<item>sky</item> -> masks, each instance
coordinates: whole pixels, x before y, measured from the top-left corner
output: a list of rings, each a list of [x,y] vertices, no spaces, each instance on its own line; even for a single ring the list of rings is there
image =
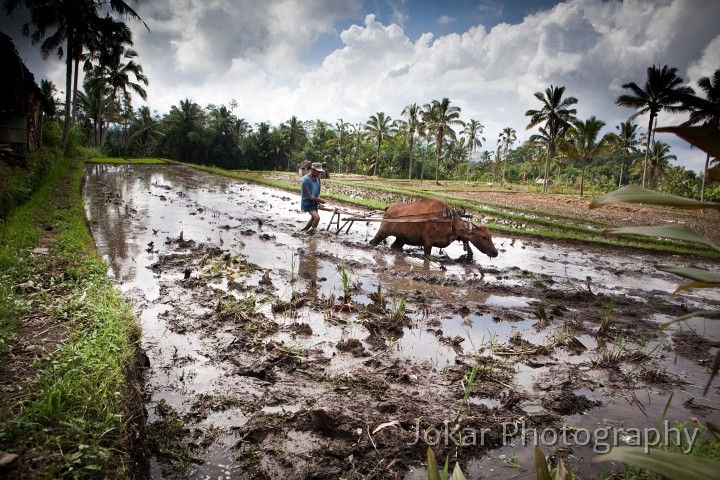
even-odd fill
[[[642,86],[650,65],[677,67],[679,76],[699,93],[696,82],[720,68],[720,0],[449,0],[141,0],[137,3],[128,0],[148,27],[137,21],[126,20],[134,35],[134,49],[149,81],[147,102],[136,99],[133,106],[147,105],[161,116],[187,98],[202,106],[238,104],[232,113],[252,124],[265,121],[277,126],[295,116],[300,120],[363,123],[380,111],[397,120],[406,106],[415,103],[421,106],[446,97],[461,110],[461,120],[476,119],[485,126],[482,150],[495,150],[498,135],[506,126],[516,130],[519,144],[536,131],[527,129],[526,110],[542,108],[534,94],[554,85],[566,87],[565,95],[578,98],[577,117],[582,120],[595,116],[606,123],[603,133],[612,131],[634,111],[614,105],[618,96],[628,92],[621,86],[632,81]],[[0,30],[12,37],[23,59],[37,80],[50,79],[64,92],[65,64],[54,55],[45,62],[20,30],[28,15],[18,10],[10,17],[3,12]],[[701,172],[706,155],[670,134],[660,134],[655,138],[669,143],[680,165]],[[660,113],[659,126],[678,125],[687,117]],[[645,132],[648,119],[642,115],[636,121]]]

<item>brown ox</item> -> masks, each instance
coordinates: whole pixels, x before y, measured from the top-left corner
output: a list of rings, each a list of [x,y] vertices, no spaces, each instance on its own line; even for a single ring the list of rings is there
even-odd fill
[[[464,220],[459,212],[440,200],[428,199],[416,202],[401,204],[395,204],[387,208],[383,217],[383,221],[377,233],[370,243],[375,246],[390,236],[396,237],[391,248],[400,249],[405,245],[422,246],[424,250],[424,256],[429,256],[433,247],[444,248],[456,240],[462,241],[468,255],[472,255],[472,250],[467,243],[470,243],[483,253],[494,259],[498,253],[493,243],[490,231],[484,226],[478,226]]]

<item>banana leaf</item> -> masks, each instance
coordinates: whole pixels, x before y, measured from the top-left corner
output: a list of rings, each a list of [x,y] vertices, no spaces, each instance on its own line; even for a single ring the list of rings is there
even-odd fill
[[[703,245],[714,249],[720,252],[720,247],[716,243],[709,239],[700,235],[690,228],[685,226],[677,225],[653,227],[627,227],[608,229],[605,233],[616,234],[626,234],[650,237],[658,237],[689,242]]]
[[[673,133],[697,147],[708,153],[716,158],[720,158],[720,130],[716,127],[707,125],[701,126],[689,126],[667,127],[657,128],[655,132],[664,133]]]
[[[720,274],[710,272],[706,270],[690,267],[686,267],[663,265],[659,265],[655,268],[662,271],[675,274],[698,282],[709,284],[720,284]]]
[[[593,209],[611,203],[625,202],[630,203],[641,203],[670,206],[688,209],[694,209],[711,208],[720,209],[720,203],[702,202],[683,197],[665,194],[645,189],[637,185],[627,185],[618,190],[609,193],[592,201],[589,208]]]
[[[646,455],[644,447],[615,447],[607,454],[593,458],[592,463],[598,463],[615,461],[643,468],[651,472],[656,473],[669,480],[704,480],[717,478],[720,471],[720,462],[712,460],[694,457],[685,454],[670,452],[662,450],[652,450]]]
[[[660,327],[662,331],[670,327],[672,324],[683,321],[688,320],[695,317],[710,317],[714,319],[720,319],[720,310],[701,310],[699,311],[691,312],[664,323]]]

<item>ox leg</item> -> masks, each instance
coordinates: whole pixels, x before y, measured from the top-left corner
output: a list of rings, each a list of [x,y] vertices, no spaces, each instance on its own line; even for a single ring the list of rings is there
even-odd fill
[[[424,255],[425,257],[429,257],[431,254],[432,249],[432,245],[424,245]]]
[[[391,246],[392,249],[400,250],[404,247],[405,243],[399,239],[397,237]]]
[[[386,239],[388,235],[384,234],[380,229],[369,243],[374,246],[377,246],[378,244]]]

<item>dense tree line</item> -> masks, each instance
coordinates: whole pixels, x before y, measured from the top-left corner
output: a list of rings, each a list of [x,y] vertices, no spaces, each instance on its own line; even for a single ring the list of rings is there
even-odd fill
[[[152,156],[231,169],[276,170],[292,171],[303,161],[321,161],[333,172],[370,174],[384,177],[505,183],[539,182],[546,191],[550,185],[584,195],[588,187],[602,192],[631,182],[670,193],[703,198],[708,175],[699,175],[671,163],[676,159],[667,144],[655,139],[658,116],[663,112],[688,113],[687,125],[702,123],[719,129],[718,108],[704,108],[699,102],[688,102],[688,98],[698,99],[693,88],[685,84],[675,68],[649,66],[644,84],[627,83],[615,103],[633,110],[627,121],[601,136],[605,122],[593,116],[587,119],[576,118],[578,99],[565,94],[565,87],[552,85],[543,92],[534,93],[540,108],[526,111],[527,129],[534,131],[527,142],[517,145],[517,131],[508,126],[499,134],[494,152],[484,148],[483,125],[479,119],[463,119],[461,109],[446,98],[408,105],[395,118],[383,111],[371,114],[366,122],[352,123],[339,119],[330,123],[324,119],[302,120],[294,116],[277,126],[266,122],[251,125],[236,112],[237,104],[201,106],[189,99],[182,100],[162,117],[145,106],[133,109],[131,92],[145,100],[148,81],[133,49],[132,31],[116,17],[142,20],[123,0],[2,0],[7,14],[22,6],[29,9],[32,19],[23,29],[46,57],[55,52],[67,62],[65,103],[53,98],[57,87],[44,81],[41,89],[61,107],[64,148],[73,127],[84,143],[112,156]],[[706,100],[716,106],[720,101],[720,70],[698,82]],[[633,120],[647,114],[649,124],[643,133]],[[76,84],[80,67],[85,72],[82,89]],[[708,196],[713,199],[720,197],[720,189],[712,187]],[[705,171],[713,160],[708,156]]]

